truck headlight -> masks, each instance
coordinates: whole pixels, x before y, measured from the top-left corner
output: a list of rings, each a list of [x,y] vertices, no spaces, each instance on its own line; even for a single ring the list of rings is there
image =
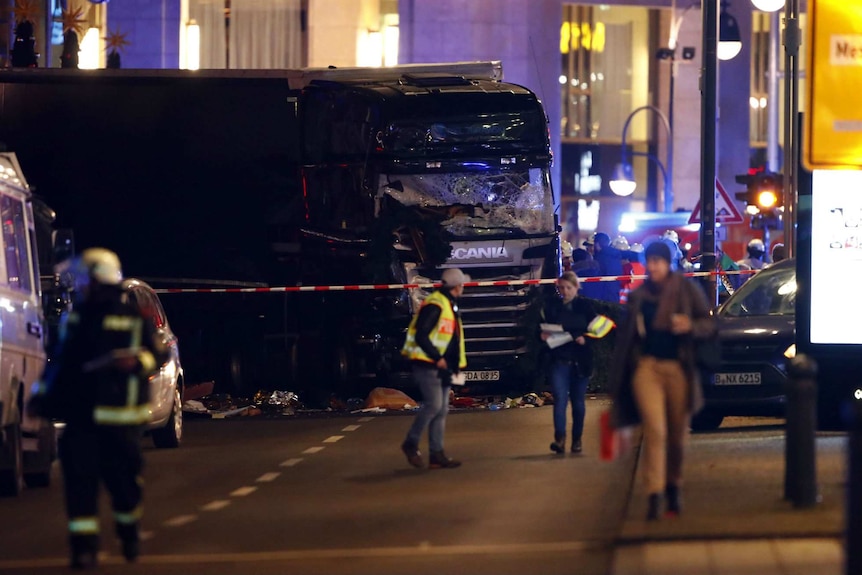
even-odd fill
[[[792,359],[796,357],[796,347],[795,343],[789,346],[785,351],[783,355],[788,359]]]

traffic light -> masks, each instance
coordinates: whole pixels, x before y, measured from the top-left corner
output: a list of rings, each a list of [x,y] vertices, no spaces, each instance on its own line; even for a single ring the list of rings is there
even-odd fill
[[[753,228],[759,229],[766,228],[780,228],[782,224],[784,207],[783,180],[781,174],[769,172],[757,172],[736,176],[736,182],[746,186],[746,190],[735,194],[737,199],[746,203],[746,212],[752,216],[751,224]]]

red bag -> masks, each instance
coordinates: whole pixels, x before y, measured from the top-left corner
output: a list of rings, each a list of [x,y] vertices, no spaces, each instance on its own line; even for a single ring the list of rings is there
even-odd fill
[[[631,428],[616,428],[612,425],[610,409],[606,409],[600,415],[600,459],[604,461],[614,461],[623,453],[627,451],[631,445]]]
[[[600,415],[600,459],[604,461],[612,461],[618,456],[619,450],[619,443],[616,431],[611,424],[611,417],[610,410],[604,410]]]

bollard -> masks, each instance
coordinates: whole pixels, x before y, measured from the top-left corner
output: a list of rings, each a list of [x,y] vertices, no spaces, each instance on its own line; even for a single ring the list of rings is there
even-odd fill
[[[813,358],[801,354],[790,360],[789,375],[786,391],[787,401],[785,455],[785,498],[793,503],[794,507],[801,508],[814,506],[818,500],[816,468],[817,389],[816,385],[817,365]]]
[[[848,445],[846,509],[845,558],[845,575],[853,575],[862,573],[862,549],[859,544],[862,539],[862,489],[859,484],[862,480],[862,397],[857,399],[848,411],[850,421],[848,427],[849,434]]]

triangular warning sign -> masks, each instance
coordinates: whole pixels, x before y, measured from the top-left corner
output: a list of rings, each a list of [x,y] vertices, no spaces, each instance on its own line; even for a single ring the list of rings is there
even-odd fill
[[[744,220],[741,214],[727,193],[720,181],[716,177],[715,186],[715,206],[716,222],[725,224],[738,223],[742,223]],[[689,224],[701,223],[701,202],[698,201],[689,219]]]

